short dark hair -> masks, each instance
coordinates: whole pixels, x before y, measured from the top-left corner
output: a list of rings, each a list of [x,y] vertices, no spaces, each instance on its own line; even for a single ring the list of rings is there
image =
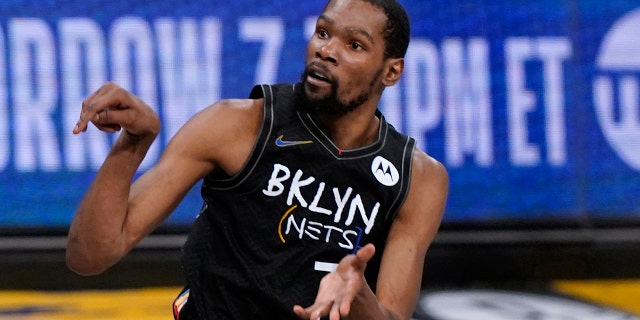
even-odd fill
[[[370,3],[376,7],[381,8],[385,13],[387,17],[387,25],[383,33],[386,46],[385,47],[384,58],[402,58],[405,56],[410,40],[410,25],[409,18],[403,6],[395,0],[362,0]]]

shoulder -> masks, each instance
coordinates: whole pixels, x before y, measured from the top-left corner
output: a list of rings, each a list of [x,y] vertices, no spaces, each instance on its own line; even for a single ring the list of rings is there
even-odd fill
[[[188,129],[192,127],[195,131],[200,132],[205,131],[209,133],[213,133],[216,139],[227,136],[234,136],[234,133],[240,132],[260,125],[263,113],[263,99],[225,99],[211,105],[199,112],[190,119],[184,127]]]
[[[426,244],[430,241],[438,228],[444,213],[449,189],[449,179],[447,171],[443,164],[438,161],[421,150],[416,148],[412,156],[411,177],[408,194],[397,216],[396,221],[410,229],[419,228],[423,231],[413,230],[413,234],[421,234],[422,239]]]
[[[412,184],[419,188],[427,186],[430,186],[448,189],[448,173],[443,164],[420,149],[416,148],[413,154],[412,161]]]
[[[257,130],[261,123],[263,111],[262,103],[262,99],[226,99],[215,103],[207,107],[194,115],[180,130],[176,136],[186,135],[187,136],[196,136],[200,139],[207,140],[213,140],[214,145],[227,139],[234,139],[239,135],[248,131],[252,132]]]
[[[169,144],[168,150],[177,151],[190,157],[206,162],[231,174],[239,169],[246,159],[252,148],[262,124],[263,116],[263,99],[225,99],[211,105],[197,113],[178,131]]]
[[[447,170],[443,164],[420,149],[416,148],[413,154],[411,176],[411,181],[409,189],[409,193],[407,199],[410,207],[415,208],[426,207],[439,208],[443,211],[449,189],[449,178]],[[442,215],[442,212],[437,213]]]
[[[262,97],[257,99],[225,99],[211,105],[206,108],[197,114],[194,118],[202,117],[202,118],[210,120],[216,120],[214,119],[221,116],[228,117],[243,117],[247,116],[258,117],[262,115],[263,105],[263,101]],[[233,119],[227,119],[232,121]]]

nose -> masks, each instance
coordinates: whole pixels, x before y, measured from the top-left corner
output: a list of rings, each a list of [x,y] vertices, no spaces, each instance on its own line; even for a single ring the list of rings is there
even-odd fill
[[[336,54],[334,46],[333,41],[328,41],[324,43],[320,45],[320,46],[316,52],[316,58],[326,61],[327,61],[334,64],[337,63]]]

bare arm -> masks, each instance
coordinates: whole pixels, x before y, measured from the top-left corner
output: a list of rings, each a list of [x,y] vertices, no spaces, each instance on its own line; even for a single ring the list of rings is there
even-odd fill
[[[124,247],[120,235],[124,230],[123,222],[127,215],[130,183],[137,169],[160,130],[160,121],[151,108],[135,97],[112,83],[107,83],[83,102],[80,118],[74,130],[75,135],[85,131],[90,122],[103,131],[113,133],[125,128],[114,144],[98,173],[79,206],[69,231],[67,249],[67,262],[70,268],[82,274],[94,274],[103,271],[115,258]]]
[[[419,295],[422,280],[425,257],[428,249],[439,228],[446,204],[449,186],[448,175],[445,168],[438,162],[420,151],[416,151],[414,158],[411,185],[408,196],[392,226],[383,255],[378,279],[376,296],[383,309],[391,315],[390,319],[409,319],[414,311]]]
[[[444,210],[448,189],[448,176],[444,167],[439,163],[419,150],[414,155],[412,171],[412,180],[408,196],[391,228],[383,255],[375,294],[366,283],[364,272],[367,263],[375,253],[373,245],[366,245],[355,254],[347,256],[339,263],[337,271],[324,276],[315,304],[307,308],[295,305],[294,310],[301,318],[316,319],[323,315],[329,314],[331,320],[346,319],[410,319],[415,307],[419,294],[426,252],[439,227]]]
[[[257,104],[249,100],[225,101],[209,107],[192,118],[171,140],[157,164],[131,184],[138,167],[159,131],[159,118],[144,102],[113,84],[107,84],[85,101],[78,126],[74,129],[74,133],[83,132],[90,121],[103,131],[112,132],[123,129],[78,207],[69,231],[67,247],[67,264],[73,270],[81,274],[97,274],[107,269],[127,253],[169,215],[192,186],[203,176],[217,167],[232,172],[236,170],[235,163],[244,163],[243,158],[249,151],[253,142],[252,134],[261,114],[255,112]],[[219,156],[217,151],[228,145],[233,145],[230,153]],[[212,122],[220,118],[226,119],[211,126]]]

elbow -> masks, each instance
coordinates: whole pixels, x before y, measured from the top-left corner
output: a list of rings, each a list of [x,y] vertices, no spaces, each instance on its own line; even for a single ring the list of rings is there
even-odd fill
[[[102,264],[88,256],[79,254],[76,254],[69,250],[67,250],[66,255],[66,264],[69,269],[74,272],[80,275],[84,276],[88,276],[97,275],[102,273],[108,269],[109,265]]]
[[[102,273],[109,269],[117,259],[112,258],[113,255],[97,254],[102,250],[93,250],[84,245],[79,241],[70,238],[67,244],[66,253],[66,266],[72,271],[80,275],[86,276],[97,275]]]

